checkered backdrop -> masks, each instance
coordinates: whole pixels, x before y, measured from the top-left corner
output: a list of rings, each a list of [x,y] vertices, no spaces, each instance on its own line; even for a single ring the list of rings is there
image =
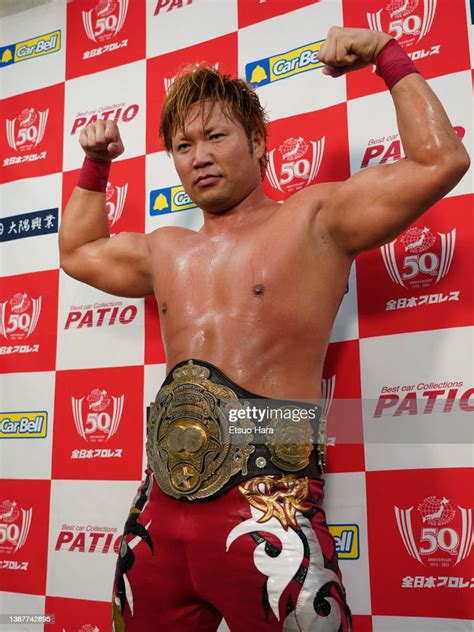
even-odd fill
[[[82,128],[99,117],[118,122],[127,151],[113,165],[106,195],[111,232],[150,231],[165,224],[199,228],[203,218],[182,189],[170,158],[164,151],[157,134],[161,102],[180,66],[201,60],[252,81],[270,114],[267,194],[277,201],[310,184],[343,179],[369,166],[396,160],[404,156],[390,95],[371,67],[335,81],[322,74],[316,53],[331,24],[380,29],[398,39],[440,97],[461,140],[472,151],[472,63],[469,4],[463,0],[75,0],[61,0],[2,19],[0,54],[1,274],[0,303],[1,424],[0,561],[1,613],[54,614],[57,622],[45,630],[110,631],[110,597],[116,552],[129,505],[143,474],[146,409],[166,374],[155,301],[113,297],[77,282],[59,271],[57,233],[62,211],[75,184],[83,155],[77,139]],[[471,335],[473,292],[472,180],[470,171],[451,193],[391,243],[357,258],[334,329],[324,369],[323,389],[330,415],[326,501],[328,522],[336,541],[356,632],[438,632],[471,630],[473,576],[472,457],[467,421],[474,406]],[[350,402],[342,423],[330,424],[336,406]],[[13,629],[41,631],[42,625],[24,625]]]

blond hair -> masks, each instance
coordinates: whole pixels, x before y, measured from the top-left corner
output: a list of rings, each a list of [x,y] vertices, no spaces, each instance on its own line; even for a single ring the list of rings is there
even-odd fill
[[[263,178],[267,164],[266,148],[267,132],[267,116],[253,87],[242,80],[233,78],[229,75],[223,74],[213,67],[200,64],[183,68],[174,81],[165,99],[162,110],[160,125],[160,135],[167,150],[172,151],[172,137],[178,129],[184,132],[184,123],[192,104],[209,101],[213,104],[218,103],[226,116],[239,122],[246,132],[249,142],[250,152],[252,153],[252,137],[255,132],[263,138],[265,145],[265,150],[260,160],[261,173]],[[208,117],[213,112],[211,108]]]

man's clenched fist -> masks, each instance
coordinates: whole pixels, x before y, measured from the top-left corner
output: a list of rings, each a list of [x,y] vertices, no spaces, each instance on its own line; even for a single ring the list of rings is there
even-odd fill
[[[90,159],[98,161],[107,162],[116,158],[124,152],[124,147],[120,135],[118,127],[114,121],[98,120],[83,129],[80,134],[79,141],[85,153]]]
[[[329,31],[325,42],[318,53],[318,59],[326,64],[323,73],[334,77],[338,77],[352,71],[360,69],[374,63],[380,51],[391,38],[387,34],[367,29],[332,27]]]

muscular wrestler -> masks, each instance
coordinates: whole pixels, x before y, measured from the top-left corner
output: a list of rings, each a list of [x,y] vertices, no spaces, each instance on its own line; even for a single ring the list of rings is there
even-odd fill
[[[244,411],[249,399],[278,411],[311,411],[301,400],[319,398],[322,367],[334,319],[342,299],[352,261],[357,254],[390,241],[456,185],[469,167],[469,158],[437,98],[395,41],[380,32],[332,27],[318,57],[327,64],[324,73],[335,77],[377,62],[377,70],[391,90],[406,158],[393,164],[368,168],[343,182],[315,185],[302,190],[281,205],[265,197],[260,180],[265,167],[265,117],[255,92],[242,81],[230,79],[209,68],[198,67],[177,79],[164,102],[161,132],[187,194],[203,211],[204,224],[198,232],[178,227],[162,227],[148,234],[121,233],[110,239],[104,193],[110,162],[124,151],[116,124],[99,120],[81,132],[80,142],[87,156],[79,181],[67,205],[60,229],[61,267],[67,274],[101,290],[123,297],[156,296],[167,361],[167,377],[154,402],[148,427],[146,478],[136,494],[125,528],[117,564],[113,596],[114,630],[183,632],[216,630],[223,618],[232,632],[287,631],[347,632],[353,629],[333,543],[321,505],[323,494],[321,439],[323,420],[315,404],[313,422],[267,419],[268,439],[257,439],[255,422],[240,420],[241,443],[230,439],[229,405]]]

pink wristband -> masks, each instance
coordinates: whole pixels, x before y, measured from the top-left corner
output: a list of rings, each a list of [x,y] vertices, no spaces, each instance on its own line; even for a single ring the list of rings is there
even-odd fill
[[[106,162],[95,161],[90,159],[86,156],[83,163],[77,184],[78,187],[88,190],[99,192],[105,192],[106,190],[111,163],[110,161]]]
[[[395,84],[405,76],[414,73],[419,73],[419,71],[395,39],[391,39],[382,49],[378,55],[376,61],[376,72],[385,82],[390,91]]]

